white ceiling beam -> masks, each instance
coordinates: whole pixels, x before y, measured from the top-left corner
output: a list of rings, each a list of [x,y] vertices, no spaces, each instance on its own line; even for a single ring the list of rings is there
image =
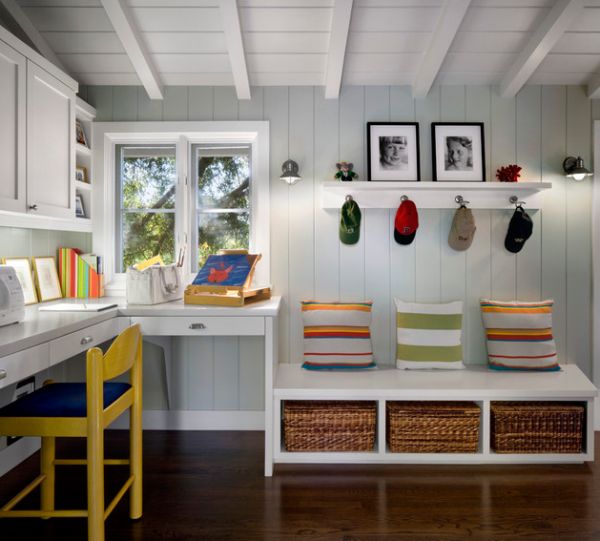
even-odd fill
[[[590,99],[600,99],[600,74],[595,74],[590,80],[587,85],[587,97]]]
[[[247,68],[238,8],[236,0],[220,0],[220,7],[223,23],[230,62],[238,99],[243,100],[251,99],[251,95]]]
[[[143,43],[129,9],[125,4],[124,0],[101,0],[103,7],[136,72],[150,99],[163,99],[163,90],[160,78]]]
[[[575,17],[583,7],[583,0],[558,0],[536,30],[527,44],[519,54],[516,60],[501,80],[499,90],[502,97],[509,98],[514,97],[526,83],[547,55],[569,27]]]
[[[413,96],[417,98],[424,98],[429,92],[453,41],[464,18],[472,0],[446,0],[439,18],[436,28],[432,34],[432,38],[419,66],[412,87]]]
[[[333,12],[325,79],[325,99],[338,99],[342,80],[345,56],[353,5],[353,0],[335,0]]]
[[[67,73],[68,71],[61,62],[54,52],[50,47],[45,39],[39,32],[25,13],[15,0],[0,0],[2,5],[41,54],[48,60]]]

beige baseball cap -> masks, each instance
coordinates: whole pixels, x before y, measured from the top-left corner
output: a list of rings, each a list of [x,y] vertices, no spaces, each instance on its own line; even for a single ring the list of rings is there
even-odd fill
[[[457,251],[463,251],[469,248],[473,240],[476,229],[474,218],[471,209],[464,207],[457,209],[453,219],[452,225],[449,232],[448,243],[451,248]]]

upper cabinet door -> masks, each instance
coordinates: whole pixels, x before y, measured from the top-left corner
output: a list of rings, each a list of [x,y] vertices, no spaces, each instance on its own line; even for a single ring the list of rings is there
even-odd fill
[[[4,210],[16,212],[24,212],[26,207],[25,144],[26,124],[26,58],[4,43],[0,41],[0,210]]]
[[[75,217],[74,207],[75,135],[75,94],[71,89],[28,60],[27,68],[27,212],[48,216],[71,219]]]

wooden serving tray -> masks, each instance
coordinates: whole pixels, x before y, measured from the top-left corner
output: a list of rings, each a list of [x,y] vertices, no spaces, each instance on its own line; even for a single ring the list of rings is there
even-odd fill
[[[267,287],[246,289],[240,288],[233,288],[224,290],[217,285],[213,291],[209,290],[208,286],[199,286],[189,285],[184,292],[184,304],[209,305],[234,306],[243,306],[250,303],[262,300],[268,300],[271,296],[271,288]]]

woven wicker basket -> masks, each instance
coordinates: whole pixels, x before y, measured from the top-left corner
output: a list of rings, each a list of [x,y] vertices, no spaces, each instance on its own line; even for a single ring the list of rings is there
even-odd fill
[[[480,409],[474,402],[434,402],[418,401],[416,402],[387,402],[387,443],[391,452],[406,453],[476,453],[478,448],[480,419]]]
[[[491,447],[497,453],[581,453],[583,449],[584,408],[581,404],[565,402],[491,402]]]
[[[375,442],[376,422],[376,403],[363,401],[285,401],[283,416],[284,441],[286,450],[295,452],[354,451],[373,451]]]

